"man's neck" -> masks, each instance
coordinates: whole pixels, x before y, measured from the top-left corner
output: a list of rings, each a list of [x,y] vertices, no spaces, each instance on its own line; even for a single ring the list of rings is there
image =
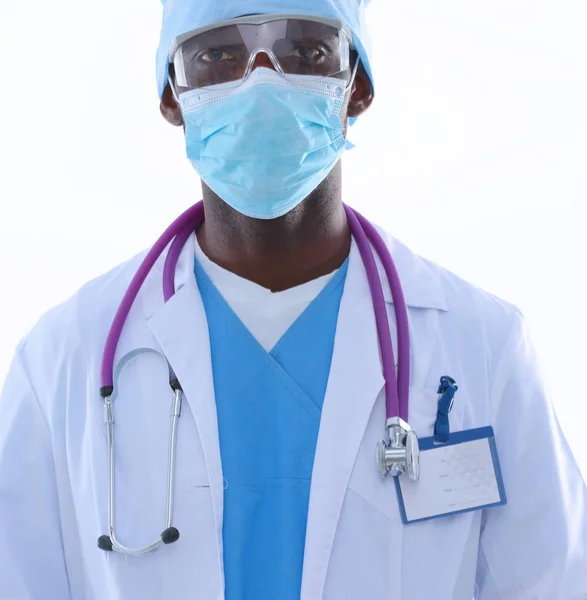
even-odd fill
[[[197,233],[198,241],[205,254],[214,262],[234,273],[273,291],[281,291],[307,282],[332,272],[342,265],[350,250],[351,236],[341,199],[341,168],[339,163],[313,193],[294,209],[282,217],[270,220],[251,219],[232,209],[203,184],[206,220]]]

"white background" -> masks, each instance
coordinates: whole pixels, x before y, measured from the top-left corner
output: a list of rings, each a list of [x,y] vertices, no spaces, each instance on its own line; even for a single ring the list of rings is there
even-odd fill
[[[351,135],[358,148],[345,157],[345,199],[417,251],[484,288],[518,305],[527,315],[557,412],[585,475],[587,471],[585,424],[587,417],[587,295],[585,213],[587,185],[587,4],[582,0],[418,0],[380,0],[371,9],[377,96],[374,107],[359,121]],[[80,285],[149,246],[174,216],[200,198],[198,179],[185,158],[181,131],[170,127],[159,114],[153,63],[162,9],[156,0],[88,1],[1,0],[0,13],[0,381],[4,377],[15,345],[45,310],[70,296]]]

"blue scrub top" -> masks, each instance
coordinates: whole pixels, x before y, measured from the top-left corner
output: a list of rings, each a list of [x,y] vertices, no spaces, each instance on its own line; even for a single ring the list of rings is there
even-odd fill
[[[230,307],[197,261],[195,267],[196,278],[205,308],[208,322],[222,464],[225,481],[223,535],[226,600],[299,600],[300,595],[311,478],[320,422],[321,411],[329,375],[338,315],[348,264],[348,258],[318,296],[292,325],[269,353],[262,347]]]

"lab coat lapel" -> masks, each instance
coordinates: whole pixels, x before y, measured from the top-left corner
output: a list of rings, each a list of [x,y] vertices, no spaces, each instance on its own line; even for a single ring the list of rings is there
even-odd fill
[[[302,600],[317,600],[322,598],[332,548],[342,506],[353,467],[375,401],[384,384],[379,353],[377,333],[368,282],[356,247],[353,242],[346,282],[340,308],[329,380],[324,402],[312,479],[301,595]],[[392,339],[396,335],[392,329]]]
[[[356,481],[367,480],[366,489],[373,485],[371,475],[361,472],[371,460],[364,461],[365,453],[372,455],[372,469],[376,470],[375,445],[384,435],[385,410],[384,401],[384,384],[374,312],[366,274],[356,246],[353,241],[346,283],[339,314],[330,374],[322,415],[312,479],[301,595],[302,600],[322,600],[324,594],[329,565],[348,485],[356,465],[359,470]],[[409,311],[411,370],[410,383],[410,418],[421,432],[433,412],[438,397],[431,392],[429,402],[423,402],[417,389],[423,386],[433,357],[436,341],[430,340],[430,331],[435,331],[436,311],[445,311],[449,308],[438,273],[424,260],[411,253],[406,247],[383,231],[379,230],[391,253],[399,274]],[[386,579],[400,585],[403,527],[395,511],[389,522],[389,545],[386,550],[389,556]],[[391,294],[381,262],[376,255],[376,261],[387,305],[392,343],[397,358],[397,334]],[[383,493],[387,515],[389,497],[395,498],[395,494],[377,484],[374,507]],[[373,433],[373,420],[381,424],[380,439]],[[421,328],[415,332],[414,315]],[[416,309],[436,309],[433,313]],[[389,489],[391,481],[381,483]]]
[[[203,448],[212,494],[218,547],[222,555],[223,480],[220,451],[208,328],[205,310],[197,286],[194,273],[194,236],[192,235],[185,245],[180,255],[175,275],[176,293],[166,304],[161,304],[149,318],[149,326],[162,349],[181,384],[187,401],[195,420]],[[158,265],[158,271],[152,279],[161,285],[162,265]],[[146,306],[147,315],[153,308]],[[157,294],[149,294],[151,299]]]

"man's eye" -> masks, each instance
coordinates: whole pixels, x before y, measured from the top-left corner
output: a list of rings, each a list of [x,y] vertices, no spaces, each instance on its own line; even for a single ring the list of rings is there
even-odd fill
[[[322,57],[322,53],[320,49],[315,47],[309,46],[298,46],[291,52],[291,56],[307,61],[316,62]]]
[[[217,63],[225,61],[233,60],[234,58],[231,54],[222,50],[218,49],[209,49],[199,53],[197,57],[200,61],[207,63]]]

